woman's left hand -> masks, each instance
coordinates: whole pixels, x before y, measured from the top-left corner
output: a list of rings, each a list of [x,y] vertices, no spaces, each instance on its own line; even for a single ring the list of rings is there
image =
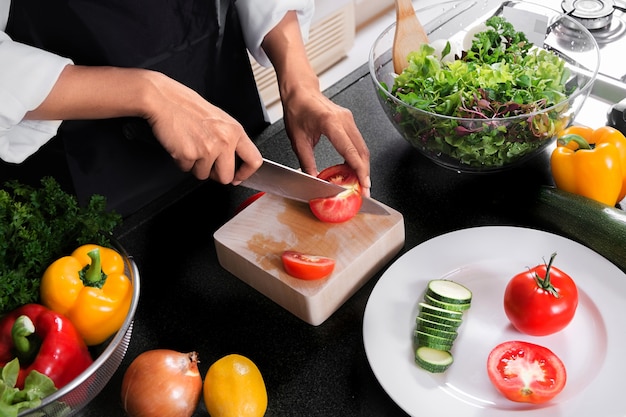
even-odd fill
[[[334,103],[320,92],[318,88],[306,88],[302,87],[292,91],[290,95],[283,95],[284,119],[286,130],[291,141],[292,147],[298,158],[303,171],[311,175],[317,175],[318,171],[313,150],[323,134],[327,137],[337,151],[356,172],[362,187],[364,195],[369,196],[371,187],[370,178],[369,150],[355,122],[351,111]]]
[[[265,36],[262,46],[273,65],[277,75],[280,94],[284,112],[284,119],[286,130],[303,171],[311,175],[317,175],[318,171],[315,160],[313,149],[323,135],[327,137],[340,155],[344,158],[346,163],[356,172],[364,195],[369,197],[371,188],[370,171],[370,155],[366,144],[356,125],[352,114],[349,110],[334,103],[320,91],[319,80],[308,59],[302,38],[296,13],[291,11]]]

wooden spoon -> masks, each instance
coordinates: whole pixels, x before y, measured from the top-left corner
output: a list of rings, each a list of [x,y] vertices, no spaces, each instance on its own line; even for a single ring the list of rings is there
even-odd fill
[[[428,37],[423,27],[417,17],[411,0],[395,0],[396,16],[396,25],[392,53],[392,57],[394,70],[398,75],[408,66],[407,57],[410,52],[419,50],[421,44],[429,43]]]

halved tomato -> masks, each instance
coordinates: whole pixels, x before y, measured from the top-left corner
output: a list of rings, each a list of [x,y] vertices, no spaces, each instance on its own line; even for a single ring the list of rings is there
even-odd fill
[[[311,210],[316,217],[323,222],[336,223],[344,222],[354,217],[360,209],[362,203],[361,186],[353,169],[346,164],[339,164],[327,168],[319,173],[318,178],[343,186],[346,190],[333,197],[314,199],[308,202]]]
[[[285,271],[293,277],[305,280],[315,280],[323,278],[329,275],[333,272],[336,263],[334,259],[328,257],[305,254],[301,252],[291,250],[283,251],[282,260]]]
[[[488,356],[487,365],[488,375],[493,385],[508,399],[516,402],[543,403],[549,401],[562,391],[566,383],[566,369],[559,357],[546,347],[523,341],[507,341],[496,346]]]

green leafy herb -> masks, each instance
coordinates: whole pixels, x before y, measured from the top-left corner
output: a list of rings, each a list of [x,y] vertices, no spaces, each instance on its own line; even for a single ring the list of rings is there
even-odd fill
[[[67,254],[77,247],[85,243],[94,243],[110,247],[110,234],[121,221],[121,215],[106,210],[106,200],[103,196],[93,195],[85,207],[80,207],[75,196],[65,193],[53,178],[47,177],[41,180],[41,187],[37,188],[9,180],[0,191],[0,315],[28,303],[38,301],[40,280],[45,269],[57,258]]]
[[[487,30],[476,34],[470,50],[450,62],[443,62],[434,55],[435,49],[427,44],[409,55],[409,67],[395,79],[391,92],[404,103],[429,113],[419,113],[407,106],[397,105],[395,119],[399,121],[407,139],[417,146],[436,154],[444,153],[471,166],[499,167],[541,146],[570,121],[565,114],[568,109],[566,105],[526,118],[515,119],[509,123],[496,120],[539,112],[564,101],[571,92],[566,88],[569,71],[560,57],[544,49],[534,48],[522,31],[518,32],[502,17],[496,16],[486,20]],[[434,114],[469,119],[460,124],[457,120],[439,117]],[[441,55],[449,54],[450,48],[446,47]]]

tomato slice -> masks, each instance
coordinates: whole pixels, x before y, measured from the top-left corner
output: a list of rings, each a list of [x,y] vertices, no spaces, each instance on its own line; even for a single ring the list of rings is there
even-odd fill
[[[296,278],[306,280],[316,280],[326,277],[331,274],[334,269],[336,263],[334,259],[328,257],[305,254],[304,253],[292,250],[283,251],[282,260],[285,271],[290,275]]]
[[[309,203],[311,210],[316,217],[323,222],[336,223],[341,223],[351,219],[359,212],[362,203],[361,186],[354,170],[346,164],[339,164],[327,168],[320,172],[318,177],[326,181],[340,185],[346,188],[346,190],[333,197],[313,199]]]
[[[243,201],[235,210],[235,214],[237,214],[250,205],[266,193],[264,192],[259,192],[252,195]]]
[[[516,402],[541,403],[549,401],[562,391],[566,383],[566,369],[559,357],[546,347],[523,341],[508,341],[498,345],[490,352],[487,362],[488,375],[493,385],[508,399]]]

